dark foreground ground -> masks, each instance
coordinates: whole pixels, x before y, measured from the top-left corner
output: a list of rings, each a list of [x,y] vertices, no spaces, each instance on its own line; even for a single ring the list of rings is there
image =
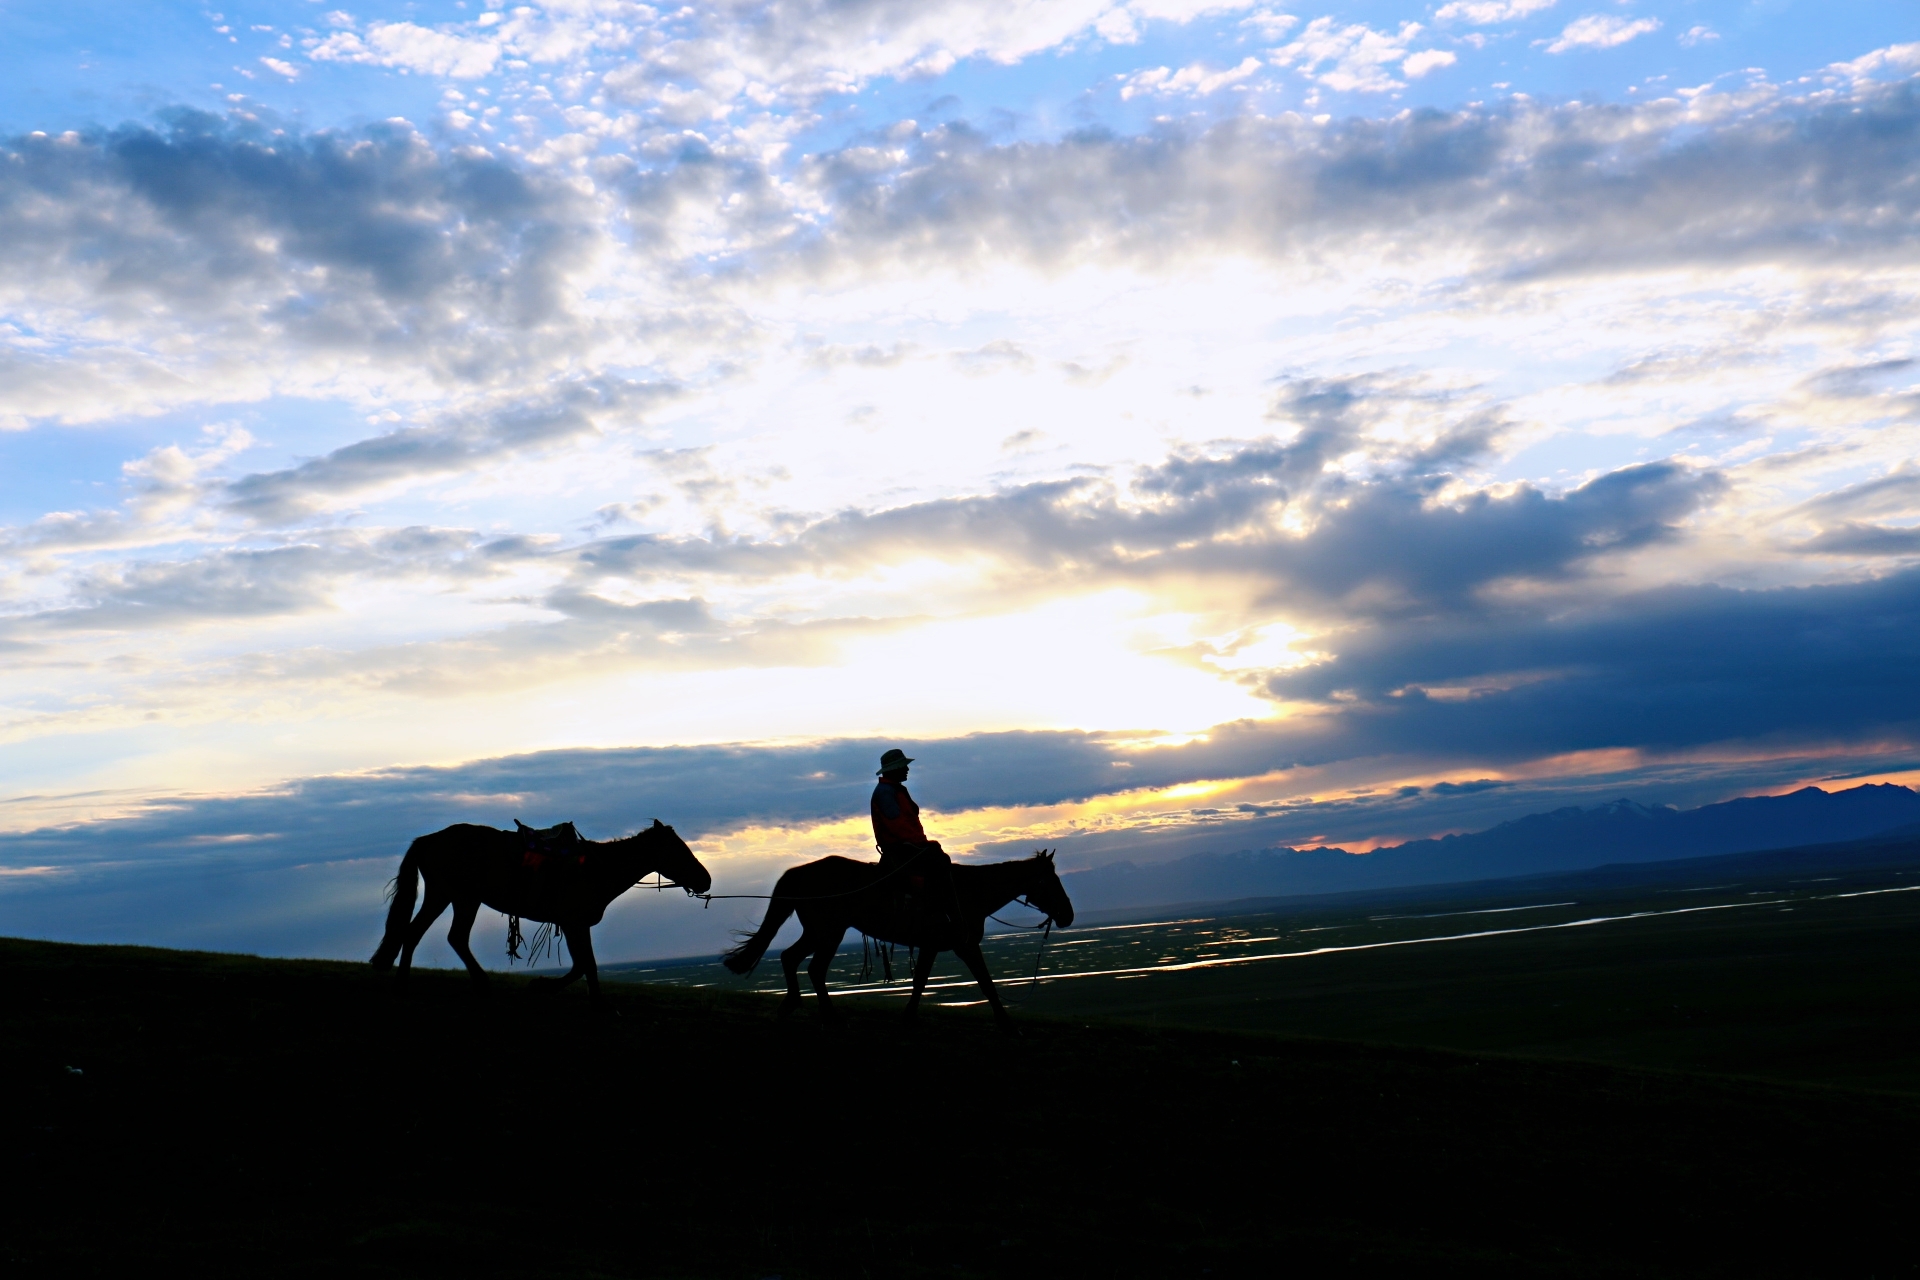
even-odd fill
[[[1919,1258],[1910,1230],[1920,1103],[1913,1095],[1269,1035],[1029,1017],[1020,1039],[1000,1037],[974,1010],[935,1011],[917,1034],[904,1030],[892,1001],[849,1002],[844,1032],[772,1025],[764,996],[619,984],[598,1016],[578,991],[542,998],[509,980],[477,1000],[460,976],[422,972],[404,995],[359,966],[0,941],[0,1026],[6,1103],[0,1265],[9,1275],[121,1275],[158,1269],[216,1275],[879,1277],[1309,1275],[1398,1269],[1419,1274],[1911,1276]]]

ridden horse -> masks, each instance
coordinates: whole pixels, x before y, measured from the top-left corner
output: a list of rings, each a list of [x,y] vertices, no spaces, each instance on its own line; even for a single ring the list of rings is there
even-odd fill
[[[1043,851],[1027,859],[981,865],[953,864],[951,877],[959,915],[958,921],[931,920],[898,906],[898,889],[890,882],[898,872],[881,873],[877,864],[832,855],[791,869],[777,880],[767,914],[756,932],[722,957],[728,970],[744,975],[757,965],[785,920],[797,912],[804,930],[800,939],[780,954],[788,989],[777,1016],[787,1018],[802,1003],[797,966],[811,954],[808,972],[823,1020],[835,1019],[825,983],[833,959],[849,927],[886,942],[919,948],[906,1014],[914,1015],[937,953],[948,949],[961,959],[977,980],[1003,1030],[1010,1018],[995,988],[980,948],[985,918],[1019,897],[1063,928],[1072,925],[1074,910],[1055,870],[1052,852]]]
[[[691,894],[706,893],[712,878],[672,827],[655,820],[652,826],[624,839],[602,842],[580,840],[540,852],[529,850],[524,834],[462,823],[413,840],[399,868],[384,937],[370,961],[378,970],[391,966],[398,955],[401,978],[409,971],[414,951],[427,929],[451,903],[455,912],[447,939],[477,983],[487,978],[468,945],[470,932],[481,904],[526,919],[552,924],[563,932],[573,962],[570,971],[556,983],[562,987],[585,975],[592,998],[598,999],[597,969],[590,938],[591,926],[600,922],[609,903],[645,876],[659,871]],[[417,915],[412,914],[419,877],[426,879],[426,901]]]

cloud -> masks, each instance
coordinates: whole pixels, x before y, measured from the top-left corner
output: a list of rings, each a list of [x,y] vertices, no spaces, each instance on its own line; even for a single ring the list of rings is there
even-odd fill
[[[1920,42],[1890,45],[1873,51],[1856,59],[1832,64],[1826,71],[1857,81],[1863,81],[1881,73],[1911,74],[1920,68]]]
[[[1905,557],[1920,555],[1920,529],[1908,527],[1891,527],[1843,521],[1823,530],[1818,535],[1794,546],[1793,550],[1804,554],[1849,557]]]
[[[346,351],[433,368],[449,379],[483,379],[523,363],[550,327],[566,325],[566,281],[599,238],[575,189],[478,149],[436,150],[404,123],[375,125],[355,134],[293,133],[182,110],[160,129],[132,125],[89,134],[29,135],[0,142],[0,296],[47,334],[123,331],[153,345],[167,332],[199,334],[198,345],[255,362],[262,350]]]
[[[1695,25],[1679,36],[1678,41],[1683,47],[1692,48],[1700,45],[1717,41],[1721,38],[1718,32],[1705,25]]]
[[[582,572],[637,580],[683,575],[749,580],[857,575],[887,564],[926,560],[996,566],[993,579],[1021,592],[1216,581],[1270,608],[1283,599],[1291,610],[1356,618],[1467,608],[1478,592],[1506,580],[1556,582],[1577,578],[1596,560],[1673,539],[1681,522],[1717,498],[1725,486],[1719,476],[1668,462],[1623,469],[1556,496],[1523,484],[1495,490],[1459,487],[1448,469],[1483,452],[1501,428],[1496,414],[1434,410],[1420,439],[1403,444],[1372,441],[1368,427],[1406,403],[1408,391],[1350,380],[1292,383],[1277,399],[1273,416],[1295,425],[1293,438],[1231,443],[1182,453],[1139,471],[1125,488],[1101,479],[1038,482],[983,495],[829,516],[783,539],[669,538],[647,534],[602,540],[578,552]],[[1358,476],[1354,458],[1374,455]]]
[[[1146,92],[1170,96],[1179,94],[1205,96],[1246,79],[1262,65],[1257,58],[1249,56],[1235,67],[1220,71],[1211,70],[1205,64],[1195,63],[1175,72],[1163,66],[1135,73],[1122,80],[1121,97],[1125,100]]]
[[[1272,51],[1273,65],[1294,67],[1314,82],[1339,92],[1385,92],[1404,87],[1404,83],[1393,78],[1388,68],[1409,59],[1408,44],[1425,29],[1417,22],[1403,22],[1397,33],[1377,31],[1363,24],[1340,25],[1330,16],[1312,20],[1295,40]],[[1420,74],[1434,65],[1430,60],[1422,62]]]
[[[125,559],[80,568],[66,583],[66,599],[50,607],[17,612],[0,623],[0,634],[19,639],[43,639],[56,633],[149,633],[213,622],[272,618],[331,610],[336,588],[432,578],[455,581],[489,577],[521,550],[509,539],[488,541],[468,530],[413,526],[394,529],[316,532],[303,539],[262,547],[187,548],[169,558]],[[63,546],[87,550],[108,540],[83,526],[80,536],[57,528],[52,532],[69,534]],[[121,531],[110,518],[101,520],[109,534]],[[64,659],[77,662],[79,654],[69,651]]]
[[[753,231],[738,259],[740,271],[879,274],[941,260],[956,266],[1013,260],[1050,273],[1090,263],[1164,265],[1220,254],[1247,253],[1282,263],[1337,253],[1370,262],[1391,254],[1399,271],[1411,270],[1428,247],[1480,287],[1680,266],[1894,264],[1912,253],[1920,196],[1904,177],[1914,166],[1920,99],[1910,85],[1865,85],[1846,98],[1781,101],[1702,125],[1700,101],[1542,107],[1528,103],[1317,126],[1297,119],[1235,118],[1193,133],[1171,128],[1128,139],[1092,132],[1049,143],[996,144],[964,125],[944,125],[896,137],[884,152],[865,145],[819,156],[798,177],[820,207],[809,228],[776,237]]]
[[[1247,8],[1241,0],[1141,0],[1117,6],[1109,0],[952,0],[931,4],[900,0],[870,0],[851,6],[820,0],[778,0],[774,3],[716,4],[659,24],[603,82],[616,101],[638,107],[662,123],[681,125],[728,120],[742,111],[759,112],[776,103],[805,106],[829,95],[853,93],[877,77],[907,78],[943,74],[967,58],[1008,65],[1092,35],[1115,44],[1133,43],[1147,22],[1190,23],[1201,17]]]
[[[1403,72],[1411,79],[1417,79],[1438,68],[1454,65],[1457,61],[1457,55],[1449,51],[1427,50],[1413,54],[1406,58],[1402,64]]]
[[[348,29],[307,43],[308,56],[316,61],[358,63],[404,69],[430,75],[461,79],[476,79],[492,73],[502,57],[502,44],[497,37],[456,35],[451,29],[433,30],[407,22],[372,22],[364,37]]]
[[[1642,35],[1659,30],[1663,24],[1656,18],[1629,19],[1608,15],[1589,15],[1575,20],[1566,27],[1558,38],[1545,45],[1548,53],[1559,54],[1578,49],[1606,49],[1616,47]]]
[[[1901,655],[1901,634],[1920,617],[1920,574],[1910,571],[1866,582],[1746,591],[1707,586],[1660,588],[1573,608],[1490,610],[1477,617],[1406,623],[1346,637],[1336,659],[1272,676],[1268,686],[1275,697],[1321,701],[1336,710],[1316,727],[1324,741],[1301,753],[1302,760],[1444,749],[1482,760],[1519,759],[1612,748],[1653,752],[1735,744],[1813,746],[1913,740],[1920,726],[1909,691],[1920,677]]]
[[[356,442],[287,469],[244,476],[227,485],[221,499],[226,508],[261,523],[284,523],[325,508],[331,502],[379,486],[464,470],[510,453],[555,445],[597,431],[597,418],[635,419],[651,407],[679,394],[677,386],[595,378],[568,383],[538,397],[513,399],[480,410],[451,414],[432,424],[399,429]]]
[[[1485,25],[1522,19],[1534,13],[1553,7],[1557,0],[1451,0],[1435,12],[1436,21],[1462,21],[1477,25]]]
[[[130,492],[119,509],[49,513],[22,527],[0,530],[0,555],[48,556],[56,553],[146,545],[192,535],[192,519],[201,500],[218,484],[210,474],[253,443],[248,432],[233,426],[214,426],[202,430],[202,449],[186,449],[176,444],[156,447],[141,457],[123,464],[121,470]]]
[[[1876,517],[1912,521],[1920,517],[1920,472],[1904,462],[1886,474],[1828,491],[1781,514],[1780,521],[1790,527],[1801,520],[1814,525],[1820,530],[1810,538],[1789,545],[1792,551],[1810,555],[1857,557],[1905,557],[1920,553],[1920,527],[1864,522],[1864,518]]]
[[[342,549],[307,545],[259,551],[224,551],[181,563],[136,563],[83,575],[74,590],[84,603],[34,616],[35,629],[137,631],[196,622],[267,617],[305,612],[327,606],[326,586],[370,566],[366,557]]]

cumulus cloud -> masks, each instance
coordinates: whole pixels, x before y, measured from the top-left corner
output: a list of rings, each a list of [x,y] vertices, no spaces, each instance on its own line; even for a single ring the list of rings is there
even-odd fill
[[[1363,24],[1340,25],[1335,18],[1323,17],[1312,20],[1293,41],[1272,51],[1273,65],[1292,67],[1315,82],[1335,91],[1379,93],[1404,87],[1404,82],[1394,79],[1390,68],[1409,59],[1409,43],[1425,30],[1419,22],[1403,22],[1397,32],[1377,31]],[[1433,68],[1431,59],[1421,62],[1415,76]]]
[[[1200,63],[1192,64],[1176,72],[1166,67],[1153,68],[1135,73],[1122,79],[1121,98],[1126,99],[1145,94],[1205,96],[1246,79],[1262,66],[1257,58],[1249,56],[1236,66],[1225,70],[1213,70]]]
[[[1091,35],[1116,44],[1133,43],[1149,22],[1190,23],[1201,17],[1247,8],[1243,0],[1138,0],[1117,6],[1109,0],[1017,0],[1013,3],[967,0],[931,4],[878,0],[847,6],[820,0],[754,1],[706,6],[685,23],[661,24],[655,38],[640,40],[626,63],[606,74],[604,85],[618,100],[644,109],[663,122],[681,124],[725,120],[738,111],[761,109],[776,101],[810,103],[825,96],[854,92],[876,77],[938,76],[971,57],[1007,65]]]
[[[1557,0],[1451,0],[1435,12],[1435,19],[1441,21],[1462,21],[1478,25],[1484,25],[1517,20],[1553,6]]]
[[[537,331],[566,323],[566,280],[598,238],[576,190],[478,149],[438,151],[404,123],[373,126],[358,135],[287,133],[183,111],[160,129],[132,125],[99,133],[16,137],[0,147],[0,297],[51,332],[106,325],[141,326],[151,342],[155,320],[225,344],[358,352],[430,364],[450,378],[484,379],[488,369],[519,365]]]
[[[1675,100],[1620,106],[1519,104],[1318,126],[1302,121],[1236,118],[1198,132],[1166,131],[1135,137],[1086,134],[1051,143],[998,145],[963,124],[919,129],[894,137],[885,151],[864,145],[822,155],[801,176],[826,213],[778,237],[748,227],[741,259],[766,272],[789,262],[810,267],[870,271],[937,258],[959,265],[1014,258],[1048,271],[1093,261],[1162,262],[1213,253],[1248,253],[1284,262],[1339,250],[1362,257],[1368,245],[1410,262],[1426,245],[1443,246],[1450,268],[1464,266],[1486,284],[1709,263],[1892,263],[1911,251],[1916,196],[1905,176],[1916,163],[1910,126],[1920,109],[1911,87],[1867,85],[1845,101],[1778,102],[1701,129],[1695,106]],[[672,168],[652,181],[678,183]]]
[[[350,62],[400,68],[425,74],[460,79],[473,79],[489,75],[501,59],[502,49],[498,39],[464,36],[447,31],[425,28],[409,22],[377,22],[370,25],[363,36],[352,31],[341,31],[309,43],[308,56],[317,61]]]
[[[1411,79],[1417,79],[1438,68],[1454,65],[1457,61],[1457,56],[1450,51],[1438,50],[1425,50],[1411,55],[1404,60],[1401,70]]]
[[[39,557],[64,552],[138,546],[190,536],[196,510],[218,483],[212,473],[253,442],[248,432],[235,426],[215,426],[204,430],[200,449],[183,448],[177,444],[160,446],[121,467],[129,491],[125,500],[118,508],[51,512],[24,526],[0,531],[0,555]]]
[[[1566,27],[1558,38],[1546,44],[1547,53],[1559,54],[1578,49],[1606,49],[1619,46],[1639,36],[1659,30],[1663,24],[1656,18],[1628,19],[1611,15],[1589,15],[1575,20]]]

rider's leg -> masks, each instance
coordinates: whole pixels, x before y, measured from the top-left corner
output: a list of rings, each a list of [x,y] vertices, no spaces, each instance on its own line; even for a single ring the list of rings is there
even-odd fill
[[[937,913],[950,927],[956,940],[962,937],[961,918],[952,872],[952,861],[937,842],[928,842],[921,873],[925,876],[928,893]]]

